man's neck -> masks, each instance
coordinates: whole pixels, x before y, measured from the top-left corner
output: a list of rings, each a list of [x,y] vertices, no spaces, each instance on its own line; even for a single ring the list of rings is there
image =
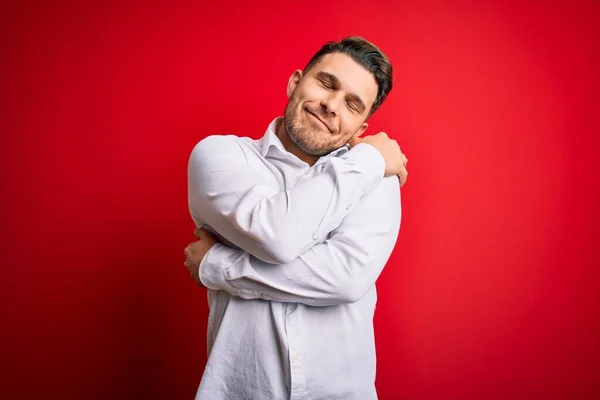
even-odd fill
[[[276,134],[280,140],[284,148],[289,152],[293,154],[301,160],[305,162],[310,166],[313,166],[320,157],[311,155],[304,152],[290,140],[285,128],[282,117],[277,123],[276,130]]]

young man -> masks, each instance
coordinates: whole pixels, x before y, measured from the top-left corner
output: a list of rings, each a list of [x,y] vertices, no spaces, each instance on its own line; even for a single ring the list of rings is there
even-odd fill
[[[375,283],[395,245],[400,225],[400,186],[407,180],[406,159],[396,142],[383,133],[362,138],[369,118],[382,104],[392,87],[392,68],[386,56],[375,46],[362,38],[351,37],[338,42],[330,42],[314,55],[304,70],[297,70],[290,77],[287,89],[289,99],[283,118],[274,119],[260,140],[234,136],[209,136],[196,145],[190,157],[188,176],[190,212],[197,226],[198,240],[187,247],[185,264],[194,280],[208,288],[209,307],[208,342],[209,358],[196,395],[196,399],[305,399],[376,399],[375,380],[376,363],[373,324],[376,296]]]

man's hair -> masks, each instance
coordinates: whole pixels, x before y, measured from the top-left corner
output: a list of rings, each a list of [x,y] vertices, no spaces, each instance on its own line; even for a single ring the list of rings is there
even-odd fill
[[[356,62],[365,68],[373,75],[378,86],[378,91],[376,99],[370,111],[369,116],[373,114],[381,105],[391,90],[393,82],[393,71],[392,66],[387,56],[377,47],[372,43],[363,38],[356,36],[350,36],[338,42],[331,41],[326,43],[309,61],[304,70],[305,72],[320,61],[322,57],[327,54],[339,52],[349,56]]]

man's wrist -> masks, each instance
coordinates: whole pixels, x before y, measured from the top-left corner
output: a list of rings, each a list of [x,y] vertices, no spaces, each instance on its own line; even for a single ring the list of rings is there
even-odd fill
[[[364,170],[369,173],[373,176],[378,177],[383,177],[385,172],[385,159],[376,147],[368,143],[360,143],[353,147],[354,153],[358,153],[360,154],[357,158],[365,163],[364,166]]]
[[[218,290],[222,287],[223,282],[225,281],[225,277],[221,261],[224,257],[218,255],[227,249],[227,247],[220,243],[216,243],[210,247],[200,262],[198,272],[200,283],[209,289]]]

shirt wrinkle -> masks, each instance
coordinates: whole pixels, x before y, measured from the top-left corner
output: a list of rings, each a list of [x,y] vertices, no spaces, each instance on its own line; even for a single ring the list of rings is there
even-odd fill
[[[234,229],[230,241],[224,240],[211,248],[201,262],[200,279],[208,289],[209,318],[208,325],[208,359],[196,395],[196,400],[317,400],[326,399],[355,400],[377,400],[375,385],[376,362],[373,321],[376,299],[375,281],[393,249],[399,228],[400,203],[397,179],[383,180],[377,176],[383,165],[378,153],[368,148],[352,149],[353,154],[360,154],[360,160],[349,158],[349,148],[344,146],[319,159],[312,168],[285,150],[275,131],[279,117],[273,120],[262,138],[257,140],[232,136],[211,141],[210,154],[242,151],[245,165],[238,167],[257,171],[273,194],[289,190],[319,174],[331,173],[331,179],[323,179],[314,196],[330,193],[330,198],[321,200],[318,223],[308,236],[313,240],[298,257],[282,264],[269,264],[232,243],[250,237],[261,243],[261,238]],[[237,190],[228,200],[243,201],[247,195],[241,179],[246,171],[227,171],[227,178],[208,176],[206,182],[188,180],[190,211],[197,226],[204,226],[221,236],[201,217],[203,195],[197,193],[217,178],[223,181],[211,199],[223,199],[220,190]],[[284,226],[284,240],[255,245],[258,249],[285,242],[286,249],[275,249],[286,253],[300,238],[294,235],[307,232],[308,222],[300,217],[290,226]],[[305,212],[317,208],[310,196],[302,198],[302,208],[293,207],[300,201],[287,197],[282,218],[293,218],[292,212]],[[249,228],[281,228],[273,215],[250,220]],[[221,203],[230,216],[244,218],[249,209],[239,210],[226,202]],[[207,167],[209,159],[190,164],[190,175]],[[227,223],[224,218],[214,218],[221,223]],[[342,179],[340,174],[355,174]],[[257,232],[272,232],[266,229]]]

